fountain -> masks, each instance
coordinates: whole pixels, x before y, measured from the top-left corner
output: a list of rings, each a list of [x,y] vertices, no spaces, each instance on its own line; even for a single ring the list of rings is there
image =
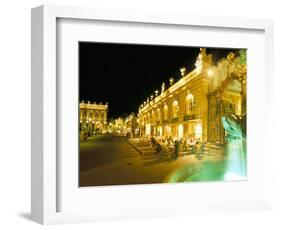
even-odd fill
[[[224,180],[228,181],[239,180],[245,180],[247,175],[246,158],[246,145],[245,124],[244,126],[245,119],[241,119],[233,115],[223,115],[222,118],[222,123],[224,128],[226,132],[226,142],[227,140],[226,153],[227,159],[225,171]]]
[[[246,142],[245,127],[244,123],[245,119],[241,119],[233,115],[224,115],[221,119],[224,128],[226,132],[226,159],[221,161],[214,162],[210,161],[202,161],[201,163],[188,165],[178,168],[170,173],[164,180],[164,182],[172,183],[179,182],[192,182],[215,181],[237,181],[246,180],[247,176],[246,157]]]

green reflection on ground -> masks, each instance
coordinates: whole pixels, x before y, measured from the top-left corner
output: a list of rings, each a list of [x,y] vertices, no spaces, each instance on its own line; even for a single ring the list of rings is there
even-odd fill
[[[232,115],[226,115],[222,117],[222,122],[224,127],[227,134],[226,139],[226,159],[222,161],[216,162],[207,161],[195,164],[188,165],[177,169],[165,178],[164,182],[174,183],[177,182],[219,181],[226,181],[245,180],[247,175],[246,162],[246,143],[245,132],[243,129],[243,125],[242,120]]]

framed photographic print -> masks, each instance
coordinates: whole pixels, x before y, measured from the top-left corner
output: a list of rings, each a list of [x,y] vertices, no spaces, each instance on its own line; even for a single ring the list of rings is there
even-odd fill
[[[246,156],[246,114],[246,87],[247,53],[246,49],[213,48],[204,48],[181,46],[149,45],[112,43],[79,42],[79,94],[80,98],[79,109],[79,186],[123,185],[134,184],[145,184],[169,182],[222,181],[231,181],[247,179],[246,167],[247,163]],[[104,102],[91,102],[91,98],[97,98]],[[168,76],[164,82],[164,75]]]
[[[271,207],[272,180],[270,162],[270,138],[272,126],[269,116],[273,103],[271,87],[273,83],[272,70],[273,43],[272,38],[273,25],[270,20],[164,14],[148,12],[128,12],[56,6],[42,6],[32,10],[32,219],[43,224],[174,215],[227,211],[263,210]]]

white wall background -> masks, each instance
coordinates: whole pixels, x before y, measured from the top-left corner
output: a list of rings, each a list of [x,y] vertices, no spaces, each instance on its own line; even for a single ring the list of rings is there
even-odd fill
[[[171,1],[157,0],[72,0],[48,0],[44,1],[28,0],[7,0],[1,2],[0,15],[0,27],[1,31],[0,38],[0,101],[1,105],[0,120],[0,152],[1,156],[0,165],[1,188],[0,193],[0,229],[38,229],[42,226],[29,221],[30,205],[30,76],[30,8],[43,4],[62,4],[121,9],[135,9],[149,11],[167,11],[177,13],[216,15],[271,18],[275,20],[275,94],[276,98],[280,98],[281,72],[279,68],[281,61],[280,51],[281,31],[281,18],[279,1],[269,0],[252,1],[240,0],[231,1],[221,0],[195,0],[191,1],[185,0],[175,0]],[[281,229],[281,184],[280,175],[281,151],[278,147],[280,123],[277,118],[281,117],[280,108],[276,108],[275,112],[272,116],[276,123],[276,133],[275,138],[276,142],[275,151],[280,151],[280,156],[274,159],[276,174],[275,198],[276,208],[273,212],[242,213],[227,215],[213,215],[191,216],[174,218],[120,221],[83,224],[51,226],[45,227],[55,229],[137,229],[225,229],[229,230],[236,229]]]

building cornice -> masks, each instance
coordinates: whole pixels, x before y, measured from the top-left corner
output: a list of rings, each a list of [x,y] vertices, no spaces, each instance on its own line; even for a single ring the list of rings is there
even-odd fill
[[[178,81],[158,96],[153,99],[154,100],[149,101],[146,105],[139,109],[139,113],[144,113],[148,110],[155,106],[156,106],[167,98],[174,94],[183,88],[189,83],[193,80],[198,78],[198,77],[202,76],[201,72],[197,72],[199,71],[196,69],[195,69],[188,74],[184,76]]]
[[[108,110],[108,104],[100,104],[92,103],[94,104],[88,103],[83,103],[83,102],[79,104],[81,110],[82,109],[89,109],[104,110]]]

